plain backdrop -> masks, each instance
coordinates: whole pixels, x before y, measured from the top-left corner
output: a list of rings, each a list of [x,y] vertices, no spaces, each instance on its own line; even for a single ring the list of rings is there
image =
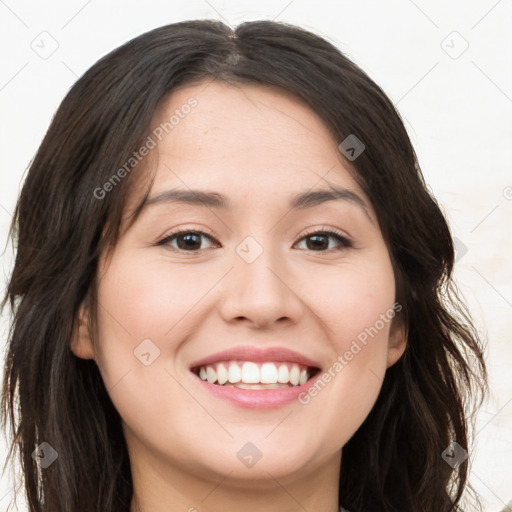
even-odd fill
[[[472,484],[481,498],[485,512],[499,512],[512,498],[512,271],[511,259],[512,247],[512,60],[512,0],[434,1],[419,0],[309,1],[300,0],[248,1],[201,0],[153,1],[48,0],[44,2],[0,0],[0,44],[2,60],[0,71],[0,236],[3,250],[20,184],[56,109],[73,83],[100,57],[135,36],[161,25],[188,19],[213,18],[234,25],[248,20],[273,19],[296,24],[327,38],[354,60],[382,87],[399,109],[418,155],[426,181],[443,208],[456,238],[458,253],[456,280],[470,307],[478,327],[488,342],[487,354],[490,373],[491,396],[478,417],[477,445],[469,454]],[[5,511],[13,494],[11,469],[0,480],[0,512]],[[2,295],[12,263],[12,252],[9,248],[2,255]],[[3,314],[0,346],[5,346],[8,321]],[[7,452],[4,438],[0,439],[0,463]],[[18,498],[19,511],[27,510],[22,498]]]

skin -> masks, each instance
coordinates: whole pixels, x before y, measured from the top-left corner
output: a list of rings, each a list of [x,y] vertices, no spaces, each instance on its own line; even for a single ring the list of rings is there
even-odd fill
[[[150,197],[172,188],[219,191],[234,204],[231,210],[217,210],[203,206],[161,202],[147,207],[131,228],[124,232],[114,250],[100,259],[98,338],[94,343],[88,332],[88,311],[82,306],[80,327],[71,348],[78,357],[95,359],[113,403],[121,415],[131,461],[135,493],[131,511],[247,512],[338,511],[338,481],[342,447],[362,423],[376,401],[386,369],[401,357],[407,340],[397,319],[387,322],[358,354],[306,405],[297,402],[275,409],[249,411],[212,396],[189,370],[190,363],[221,350],[241,345],[289,347],[318,362],[324,371],[349,349],[356,337],[394,306],[395,281],[389,254],[371,204],[350,173],[349,163],[343,158],[327,128],[310,108],[283,90],[255,85],[232,86],[216,81],[176,89],[154,116],[154,126],[167,119],[193,96],[199,104],[164,137],[147,161],[155,176]],[[346,188],[358,194],[366,202],[366,211],[352,201],[331,201],[303,210],[289,210],[290,197],[302,191],[329,189],[329,185]],[[178,248],[178,240],[156,246],[157,241],[178,228],[207,231],[197,242],[201,250],[196,254]],[[320,238],[326,245],[318,249],[305,234],[327,228],[337,229],[354,242],[348,249],[331,237]],[[160,356],[146,367],[133,353],[144,339],[150,339],[160,349]],[[264,249],[252,264],[241,258],[235,248],[249,235]],[[250,440],[263,455],[253,467],[245,467],[235,454]],[[139,186],[126,206],[127,214],[140,199],[142,190]]]

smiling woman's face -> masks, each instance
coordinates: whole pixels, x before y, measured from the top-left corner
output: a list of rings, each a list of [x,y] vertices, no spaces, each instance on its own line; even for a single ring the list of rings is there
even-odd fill
[[[72,348],[76,356],[95,359],[110,396],[123,421],[135,481],[150,480],[154,495],[163,496],[165,484],[183,495],[185,485],[202,497],[229,474],[229,478],[205,503],[221,500],[222,489],[239,486],[289,484],[308,481],[296,491],[307,493],[308,486],[337,485],[341,449],[364,420],[376,401],[387,366],[398,360],[404,349],[402,330],[389,319],[395,300],[395,281],[389,254],[370,202],[345,167],[336,142],[320,119],[303,103],[276,89],[252,85],[235,88],[216,81],[174,90],[153,120],[155,127],[168,119],[194,96],[198,105],[175,124],[152,151],[157,167],[148,202],[135,222],[121,237],[112,254],[100,262],[98,297],[98,339],[95,349],[83,328]],[[202,381],[201,377],[239,380],[241,367],[243,380],[283,380],[265,389],[247,389]],[[183,201],[168,191],[180,191],[193,198],[192,190],[216,195],[207,200]],[[297,387],[295,365],[317,376]],[[337,199],[310,194],[334,189],[342,190]],[[142,199],[134,193],[127,212]],[[186,233],[169,238],[174,231]]]

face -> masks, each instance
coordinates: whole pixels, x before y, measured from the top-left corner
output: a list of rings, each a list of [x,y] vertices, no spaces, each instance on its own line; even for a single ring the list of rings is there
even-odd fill
[[[161,475],[217,482],[229,473],[231,482],[256,482],[263,487],[270,475],[283,482],[323,475],[335,482],[339,468],[341,449],[364,420],[376,401],[386,369],[400,357],[405,346],[403,334],[395,318],[395,283],[391,260],[371,204],[351,175],[335,141],[317,115],[300,101],[280,90],[255,85],[235,87],[217,81],[176,89],[155,115],[153,126],[158,129],[178,111],[171,128],[154,130],[151,136],[157,143],[147,161],[153,163],[154,180],[148,202],[133,225],[123,233],[112,253],[102,258],[99,271],[98,339],[93,343],[83,328],[72,346],[77,356],[95,359],[112,401],[121,416],[133,466]],[[135,190],[125,210],[129,212],[142,198]],[[190,191],[201,191],[211,195],[198,197]]]

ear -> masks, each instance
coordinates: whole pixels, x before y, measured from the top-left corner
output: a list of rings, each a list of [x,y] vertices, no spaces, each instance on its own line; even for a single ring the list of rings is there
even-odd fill
[[[95,354],[95,350],[91,335],[90,334],[90,325],[88,311],[85,302],[80,307],[78,317],[78,324],[75,328],[70,345],[71,351],[78,357],[84,359],[94,359]]]
[[[387,368],[393,365],[402,357],[407,345],[407,335],[406,330],[400,318],[394,316],[390,328],[388,345]]]

